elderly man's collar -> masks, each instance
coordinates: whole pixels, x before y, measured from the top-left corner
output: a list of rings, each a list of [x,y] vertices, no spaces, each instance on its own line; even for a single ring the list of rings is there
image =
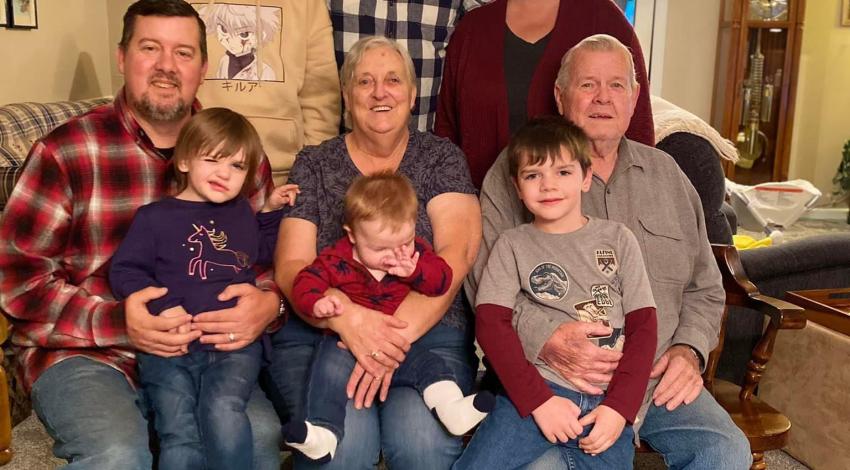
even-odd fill
[[[618,149],[618,162],[615,169],[625,169],[634,166],[643,169],[648,162],[638,154],[632,151],[635,145],[642,145],[637,142],[630,140],[623,136],[620,141]]]

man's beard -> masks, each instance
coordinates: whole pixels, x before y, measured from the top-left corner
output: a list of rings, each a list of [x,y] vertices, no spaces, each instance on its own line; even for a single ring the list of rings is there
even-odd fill
[[[157,105],[152,102],[148,93],[143,93],[141,99],[132,104],[134,109],[144,118],[150,121],[159,122],[172,122],[177,121],[186,116],[189,111],[189,106],[180,98],[176,103],[169,105]]]

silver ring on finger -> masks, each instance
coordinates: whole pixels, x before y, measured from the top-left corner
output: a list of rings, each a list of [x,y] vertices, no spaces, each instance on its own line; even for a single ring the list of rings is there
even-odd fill
[[[370,352],[368,355],[374,359],[376,359],[380,356],[381,352],[382,351],[377,350]]]
[[[235,334],[233,332],[229,332],[227,336],[229,342],[235,342],[236,340]]]

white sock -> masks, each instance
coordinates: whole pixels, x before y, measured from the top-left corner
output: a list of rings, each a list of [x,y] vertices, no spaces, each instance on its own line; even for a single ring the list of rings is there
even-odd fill
[[[452,381],[445,380],[437,382],[427,387],[423,392],[423,398],[427,407],[435,411],[438,418],[452,435],[461,436],[483,420],[492,407],[492,399],[483,401],[488,402],[484,410],[479,410],[475,405],[476,394],[464,397],[458,385]]]
[[[319,426],[314,425],[309,422],[305,421],[306,429],[306,436],[303,442],[293,442],[286,440],[286,444],[301,452],[307,457],[313,460],[318,460],[329,455],[332,460],[338,443],[336,436],[329,429]]]

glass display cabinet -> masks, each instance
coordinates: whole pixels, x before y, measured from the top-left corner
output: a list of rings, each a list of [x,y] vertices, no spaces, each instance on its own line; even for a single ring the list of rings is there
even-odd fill
[[[725,164],[726,175],[732,180],[742,184],[752,185],[768,181],[787,181],[796,87],[797,83],[805,0],[723,0],[721,5],[715,85],[712,112],[712,125],[737,146],[741,157],[737,165]]]

